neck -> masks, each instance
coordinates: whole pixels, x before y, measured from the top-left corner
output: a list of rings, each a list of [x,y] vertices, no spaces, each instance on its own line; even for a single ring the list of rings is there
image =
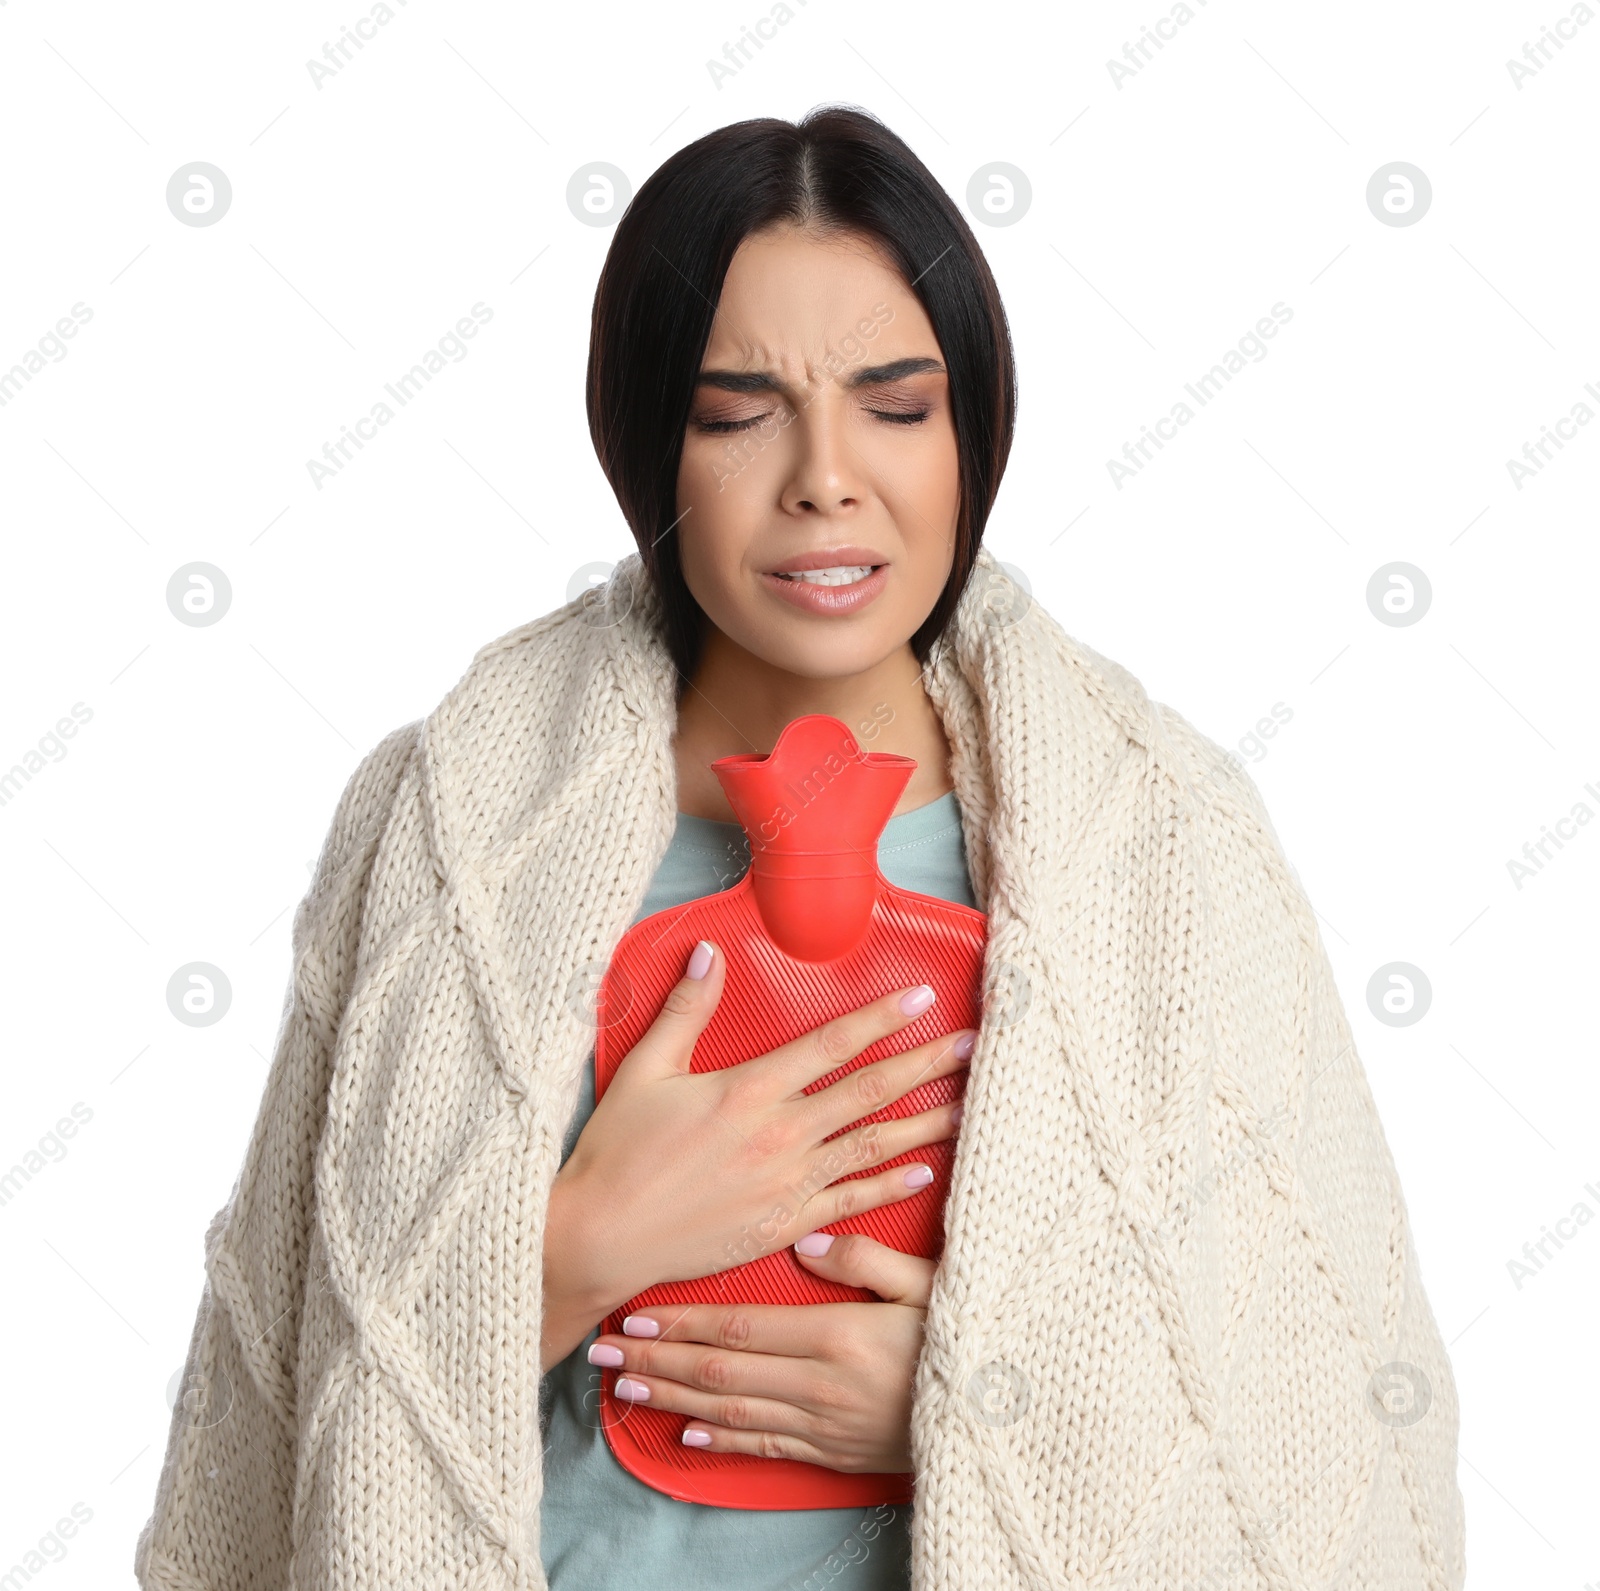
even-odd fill
[[[937,799],[953,787],[948,773],[949,749],[941,719],[925,689],[921,670],[909,643],[862,673],[828,678],[799,676],[766,663],[712,628],[694,676],[680,696],[674,746],[678,777],[677,810],[717,821],[734,821],[734,814],[709,764],[722,755],[770,752],[785,725],[806,713],[828,713],[845,723],[865,752],[889,752],[914,758],[918,765],[894,812],[908,811]]]

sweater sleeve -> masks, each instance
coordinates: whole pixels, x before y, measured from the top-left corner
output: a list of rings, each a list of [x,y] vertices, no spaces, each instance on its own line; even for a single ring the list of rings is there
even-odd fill
[[[214,1216],[205,1234],[205,1281],[187,1349],[182,1387],[173,1410],[153,1512],[138,1538],[133,1567],[144,1591],[278,1591],[288,1584],[296,1442],[296,1370],[300,1316],[314,1224],[314,1170],[325,1114],[335,1039],[352,984],[364,905],[377,847],[418,732],[416,723],[393,732],[363,759],[341,795],[309,888],[294,917],[292,971],[267,1080],[243,1161],[228,1201]]]
[[[1459,1409],[1453,1369],[1425,1288],[1400,1179],[1314,913],[1298,877],[1285,865],[1287,895],[1292,909],[1311,927],[1302,1010],[1308,1057],[1298,1169],[1316,1219],[1338,1264],[1367,1307],[1373,1358],[1381,1361],[1361,1390],[1370,1416],[1382,1423],[1389,1437],[1429,1587],[1460,1588],[1465,1578],[1464,1507],[1457,1480]]]

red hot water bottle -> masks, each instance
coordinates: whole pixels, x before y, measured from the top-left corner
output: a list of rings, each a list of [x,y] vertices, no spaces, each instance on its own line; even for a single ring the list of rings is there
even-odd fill
[[[907,756],[863,752],[845,724],[829,714],[808,714],[788,723],[770,754],[730,755],[711,764],[750,842],[751,866],[734,887],[646,917],[625,932],[600,984],[595,1054],[597,1102],[621,1062],[655,1019],[698,940],[712,940],[726,957],[726,979],[718,1007],[694,1048],[692,1071],[710,1071],[747,1061],[897,988],[927,982],[938,994],[932,1008],[808,1087],[812,1093],[859,1067],[979,1021],[987,919],[981,911],[892,885],[878,867],[877,842],[917,763]],[[858,1507],[912,1500],[910,1473],[848,1474],[797,1460],[707,1452],[681,1445],[686,1416],[615,1397],[616,1370],[602,1370],[602,1429],[622,1467],[659,1492],[704,1505],[751,1509]],[[742,1232],[728,1243],[728,1267],[704,1278],[652,1285],[607,1318],[603,1330],[619,1334],[625,1315],[676,1303],[806,1304],[877,1300],[872,1292],[816,1278],[786,1247],[752,1260],[740,1257],[766,1246],[759,1232]],[[946,1139],[849,1174],[861,1178],[898,1164],[926,1163],[935,1182],[908,1199],[827,1225],[829,1232],[862,1232],[902,1252],[938,1260],[955,1142]],[[861,1123],[912,1115],[960,1097],[963,1079],[957,1074],[923,1082]],[[796,1190],[795,1207],[813,1190]]]

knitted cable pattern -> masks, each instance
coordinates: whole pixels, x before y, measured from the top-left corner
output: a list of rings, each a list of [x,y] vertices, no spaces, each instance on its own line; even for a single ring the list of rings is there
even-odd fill
[[[1247,772],[1117,665],[1070,638],[984,553],[924,679],[949,736],[975,894],[990,918],[985,1014],[973,1058],[912,1415],[914,1591],[1257,1591],[1459,1591],[1464,1573],[1455,1383],[1421,1283],[1396,1174],[1312,913]],[[146,1591],[546,1591],[537,1542],[542,1476],[538,1405],[543,1226],[549,1190],[591,1045],[596,985],[672,837],[674,678],[649,580],[631,556],[602,588],[488,644],[433,714],[386,737],[350,779],[294,930],[294,969],[271,1070],[239,1180],[206,1234],[206,1277],[155,1501],[134,1565]]]

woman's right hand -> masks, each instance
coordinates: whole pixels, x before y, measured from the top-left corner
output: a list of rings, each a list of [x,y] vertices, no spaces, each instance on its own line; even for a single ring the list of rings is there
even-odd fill
[[[933,1179],[928,1167],[898,1166],[864,1178],[850,1175],[956,1133],[959,1102],[833,1134],[884,1108],[921,1083],[965,1068],[972,1050],[972,1030],[960,1030],[858,1068],[809,1094],[803,1090],[916,1018],[934,1002],[928,986],[896,990],[762,1055],[723,1069],[692,1073],[692,1050],[720,1001],[726,961],[714,947],[697,946],[656,1020],[621,1062],[553,1185],[545,1245],[547,1368],[552,1326],[564,1342],[578,1318],[592,1323],[654,1283],[701,1277],[771,1253],[820,1226],[915,1195]],[[587,1326],[556,1357],[581,1341]],[[565,1327],[548,1317],[569,1315]]]

